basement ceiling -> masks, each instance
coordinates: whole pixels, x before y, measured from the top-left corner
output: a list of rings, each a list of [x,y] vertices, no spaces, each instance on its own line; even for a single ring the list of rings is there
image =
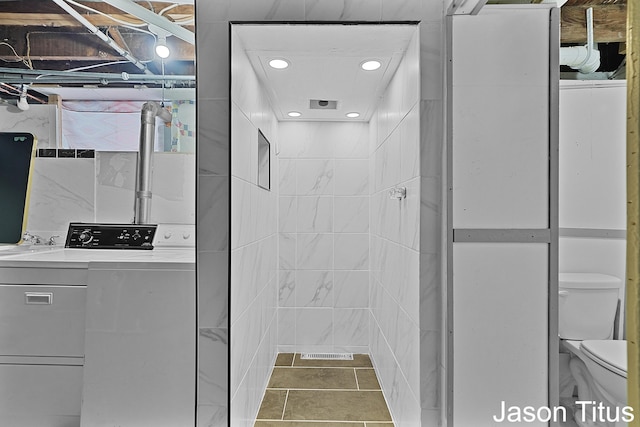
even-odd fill
[[[106,44],[52,0],[0,0],[0,67],[21,70],[46,70],[65,71],[82,69],[81,72],[138,75],[141,71]],[[194,45],[174,36],[168,38],[167,43],[173,52],[171,58],[163,62],[154,54],[155,35],[149,34],[146,20],[113,6],[114,0],[96,1],[64,0],[68,5],[115,42],[121,48],[146,65],[150,76],[177,77],[165,84],[172,88],[194,88],[195,50]],[[591,6],[594,11],[595,40],[602,54],[601,72],[609,73],[624,68],[626,28],[626,0],[569,0],[561,5],[561,46],[581,45],[586,42],[585,9]],[[108,81],[88,77],[77,80],[55,76],[39,77],[35,75],[0,73],[0,81],[10,86],[0,85],[0,97],[15,100],[21,83],[30,83],[29,95],[46,100],[53,83],[63,87],[82,87],[86,85],[110,88],[139,87],[138,95],[146,87],[152,89],[161,87],[163,80],[146,77],[143,81]],[[178,0],[171,2],[131,0],[127,1],[163,17],[195,33],[194,0]],[[489,3],[536,3],[549,0],[489,0]],[[47,88],[40,93],[37,86],[44,83]]]
[[[195,45],[173,35],[167,36],[167,44],[171,50],[171,57],[162,61],[155,53],[156,35],[150,31],[148,13],[179,30],[185,30],[193,35],[195,30],[194,0],[179,0],[170,2],[142,1],[7,0],[0,1],[0,98],[16,100],[21,83],[29,84],[29,102],[47,101],[48,96],[56,94],[65,99],[122,99],[127,100],[146,99],[169,99],[189,93],[195,98]],[[62,3],[112,41],[111,46],[96,35],[76,17],[56,3]],[[126,12],[113,5],[132,4],[136,8],[135,13]],[[144,70],[121,55],[126,51]],[[140,8],[148,14],[138,14]],[[162,92],[163,81],[167,89]],[[119,47],[119,52],[113,46]]]

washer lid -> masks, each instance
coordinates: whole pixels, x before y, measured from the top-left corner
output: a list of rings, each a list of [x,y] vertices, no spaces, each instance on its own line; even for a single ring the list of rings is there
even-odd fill
[[[595,362],[609,370],[623,377],[627,377],[627,340],[586,340],[582,342],[580,347],[584,355],[588,357]]]
[[[597,273],[559,273],[559,288],[592,289],[604,289],[619,288],[621,285],[621,281],[618,277],[610,275]]]

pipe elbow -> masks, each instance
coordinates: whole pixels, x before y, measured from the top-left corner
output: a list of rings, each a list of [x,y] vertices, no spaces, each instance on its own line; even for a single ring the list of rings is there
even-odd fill
[[[595,72],[600,67],[600,52],[596,49],[589,49],[585,46],[575,46],[571,47],[564,47],[560,48],[560,65],[566,65],[584,74]]]
[[[151,124],[151,123],[155,124],[155,117],[159,117],[166,122],[170,122],[172,118],[170,112],[154,101],[146,101],[142,108],[142,113],[141,117],[143,122]]]

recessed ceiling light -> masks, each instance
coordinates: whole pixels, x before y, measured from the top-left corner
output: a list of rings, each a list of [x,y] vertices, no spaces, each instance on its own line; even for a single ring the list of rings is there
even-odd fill
[[[360,113],[356,112],[350,112],[346,114],[347,117],[352,118],[356,118],[360,116]]]
[[[294,117],[300,117],[302,114],[299,112],[295,111],[287,112],[288,116],[296,118]]]
[[[272,59],[269,63],[270,66],[275,69],[283,69],[288,68],[289,64],[286,60],[282,59]]]
[[[376,70],[382,66],[381,62],[376,60],[370,60],[362,63],[361,66],[362,69],[367,71],[371,71]]]

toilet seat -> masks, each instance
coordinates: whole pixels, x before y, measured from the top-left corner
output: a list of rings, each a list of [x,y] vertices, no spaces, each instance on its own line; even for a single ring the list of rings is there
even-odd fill
[[[627,352],[626,341],[622,340],[586,340],[581,342],[580,347],[584,355],[599,365],[612,372],[627,379]]]

